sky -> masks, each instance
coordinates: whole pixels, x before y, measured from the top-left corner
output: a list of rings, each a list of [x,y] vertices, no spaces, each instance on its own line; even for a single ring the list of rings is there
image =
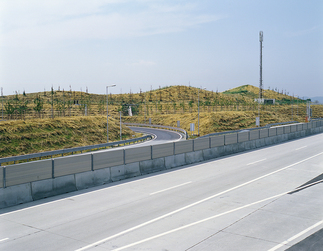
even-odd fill
[[[53,1],[33,0],[0,0],[0,84],[5,96],[20,92],[30,93],[53,89],[84,91],[88,88],[89,93],[105,94],[107,85],[117,85],[109,88],[109,93],[135,93],[172,85],[188,85],[221,92],[239,86],[248,84],[259,86],[260,51],[259,32],[263,30],[263,89],[275,88],[286,91],[291,95],[303,97],[323,96],[323,0],[151,0],[57,0]]]

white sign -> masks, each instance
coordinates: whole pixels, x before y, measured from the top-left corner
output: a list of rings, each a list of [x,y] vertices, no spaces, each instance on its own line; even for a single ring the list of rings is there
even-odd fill
[[[190,123],[190,131],[193,131],[191,132],[195,131],[195,124],[194,123]]]
[[[131,116],[132,116],[132,111],[131,106],[129,106],[128,111],[128,115]]]
[[[256,117],[256,126],[260,126],[260,117]]]

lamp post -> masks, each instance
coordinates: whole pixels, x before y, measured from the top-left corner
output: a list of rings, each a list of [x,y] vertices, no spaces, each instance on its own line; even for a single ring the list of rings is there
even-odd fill
[[[107,100],[107,144],[109,142],[108,129],[108,115],[109,117],[108,112],[108,87],[114,87],[117,85],[109,85],[111,86],[106,86]]]
[[[203,88],[202,87],[198,89],[198,137],[199,135],[199,91],[200,89],[205,90],[206,88],[201,89]]]
[[[121,116],[121,111],[119,111],[120,117],[120,142],[122,139],[122,129]]]

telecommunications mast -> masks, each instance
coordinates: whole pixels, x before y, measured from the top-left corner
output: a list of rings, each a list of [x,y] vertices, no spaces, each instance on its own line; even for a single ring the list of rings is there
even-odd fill
[[[259,33],[260,49],[260,77],[259,94],[259,103],[260,101],[263,97],[263,92],[262,75],[262,47],[263,37],[263,33],[261,30]]]

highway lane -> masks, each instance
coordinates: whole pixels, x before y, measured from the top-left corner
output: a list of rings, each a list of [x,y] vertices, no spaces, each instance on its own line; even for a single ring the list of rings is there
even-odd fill
[[[323,185],[319,177],[323,172],[323,133],[290,142],[183,167],[90,189],[85,192],[76,192],[22,205],[0,210],[0,250],[154,250],[284,250],[322,229],[323,211],[322,189]],[[295,188],[308,183],[316,183],[303,189],[292,192]]]

